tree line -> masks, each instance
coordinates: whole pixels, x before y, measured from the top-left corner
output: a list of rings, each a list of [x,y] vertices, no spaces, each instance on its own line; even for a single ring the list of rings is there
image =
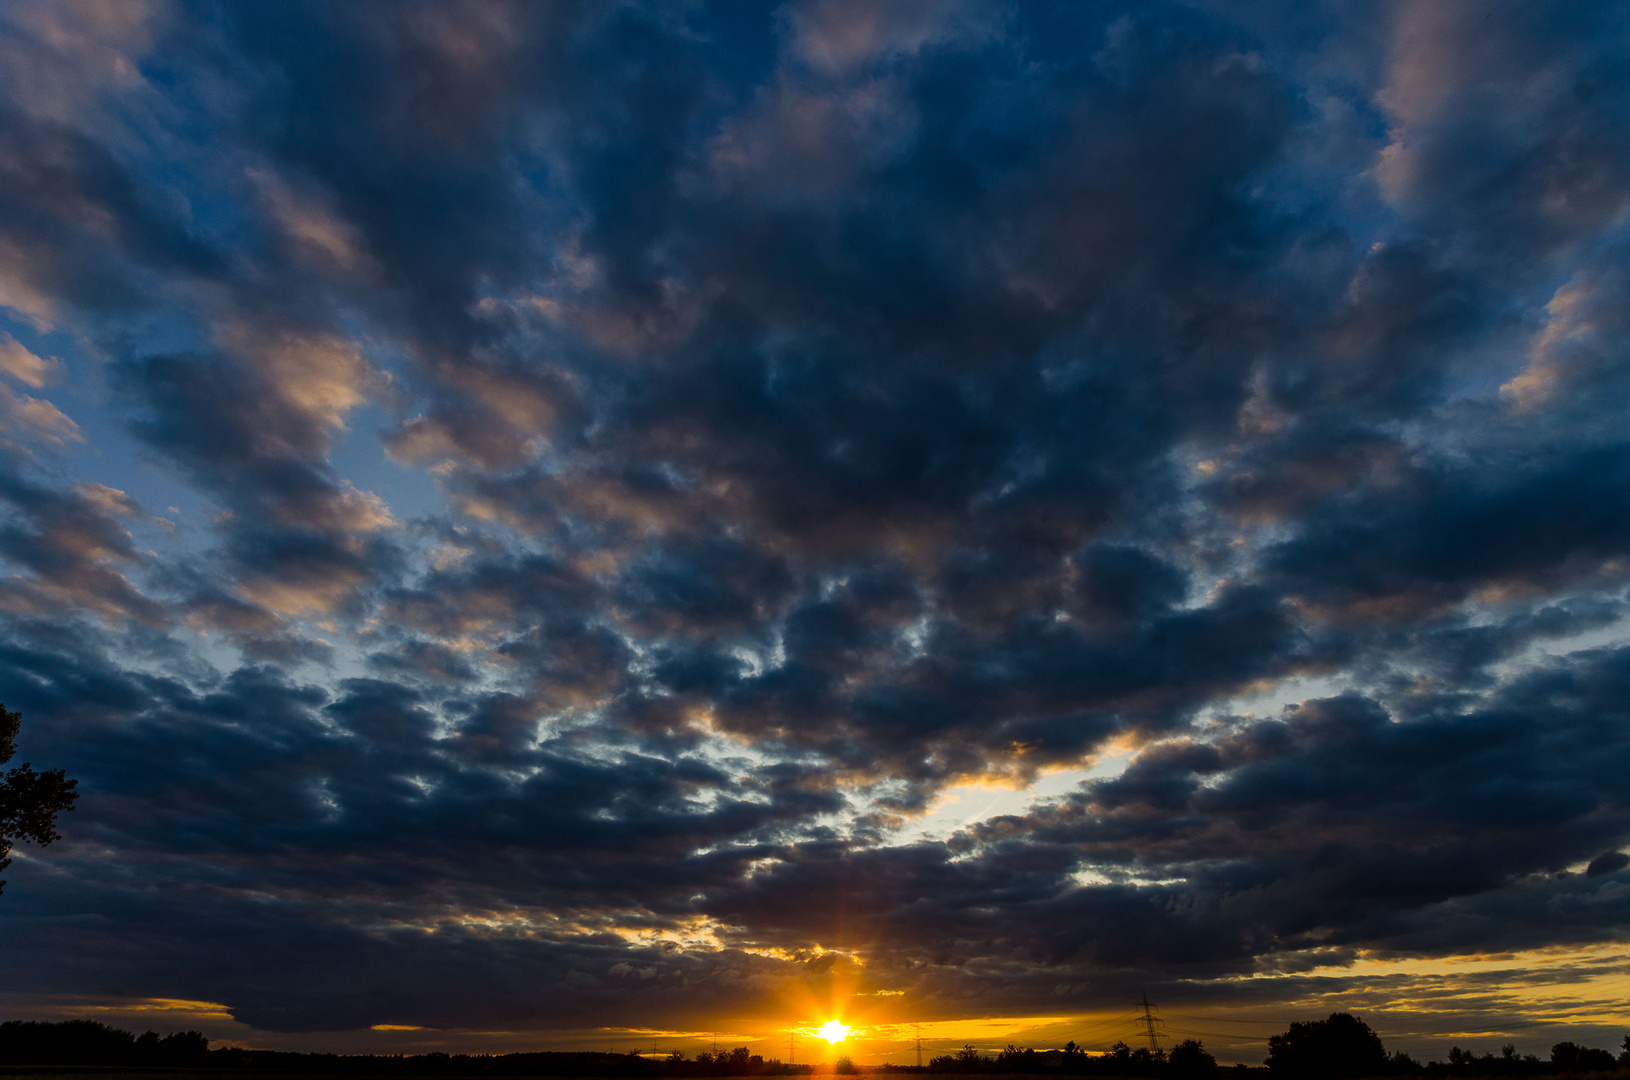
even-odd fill
[[[0,1065],[69,1065],[191,1068],[210,1064],[209,1040],[199,1031],[175,1032],[162,1036],[151,1030],[139,1035],[86,1019],[57,1022],[10,1021],[0,1025]]]
[[[1403,1052],[1388,1054],[1379,1036],[1357,1016],[1339,1011],[1322,1020],[1292,1023],[1286,1031],[1270,1038],[1265,1066],[1271,1077],[1289,1080],[1357,1080],[1361,1078],[1418,1075],[1489,1076],[1572,1075],[1630,1069],[1630,1035],[1625,1036],[1621,1055],[1567,1041],[1553,1045],[1548,1061],[1533,1055],[1517,1055],[1514,1045],[1505,1045],[1498,1056],[1451,1047],[1447,1061],[1423,1063]],[[1107,1053],[1091,1054],[1071,1041],[1059,1053],[1010,1046],[990,1057],[968,1044],[954,1054],[935,1057],[925,1071],[955,1073],[1063,1074],[1089,1076],[1148,1078],[1152,1080],[1218,1080],[1224,1071],[1242,1074],[1254,1071],[1243,1064],[1223,1070],[1199,1040],[1180,1041],[1171,1051],[1146,1048],[1133,1049],[1119,1041]]]
[[[210,1040],[198,1031],[135,1034],[87,1019],[57,1022],[15,1021],[0,1023],[0,1066],[86,1066],[259,1071],[316,1075],[423,1076],[700,1077],[806,1075],[816,1071],[812,1066],[786,1064],[740,1047],[687,1057],[678,1051],[662,1059],[615,1053],[532,1052],[497,1055],[342,1055],[209,1047]],[[1446,1061],[1422,1063],[1402,1052],[1388,1054],[1378,1035],[1357,1016],[1336,1012],[1325,1020],[1298,1022],[1271,1038],[1265,1066],[1272,1080],[1348,1080],[1400,1076],[1484,1077],[1567,1076],[1630,1070],[1630,1034],[1625,1037],[1621,1055],[1567,1041],[1553,1045],[1549,1059],[1517,1054],[1513,1045],[1482,1055],[1453,1046]],[[1016,1074],[1121,1077],[1149,1080],[1240,1080],[1265,1070],[1241,1065],[1223,1070],[1199,1040],[1184,1040],[1168,1051],[1116,1044],[1108,1053],[1092,1054],[1072,1042],[1058,1052],[1011,1046],[989,1056],[969,1045],[952,1054],[935,1057],[927,1067],[885,1066],[887,1072]],[[844,1057],[829,1068],[840,1075],[863,1071]]]
[[[454,1076],[695,1077],[806,1075],[814,1071],[811,1065],[790,1065],[752,1053],[748,1047],[702,1053],[691,1059],[679,1053],[653,1060],[637,1053],[593,1052],[525,1052],[497,1055],[430,1053],[411,1055],[344,1055],[263,1050],[234,1047],[210,1048],[210,1040],[199,1031],[136,1034],[87,1019],[52,1022],[14,1020],[0,1023],[0,1067],[27,1066],[55,1067],[72,1066],[234,1070],[332,1076]]]

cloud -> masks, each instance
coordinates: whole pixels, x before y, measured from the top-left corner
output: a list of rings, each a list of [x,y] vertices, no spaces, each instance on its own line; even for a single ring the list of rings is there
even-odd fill
[[[81,483],[69,492],[43,487],[14,474],[0,480],[0,498],[11,510],[10,519],[0,530],[0,554],[23,571],[5,580],[5,604],[14,611],[43,616],[62,611],[92,613],[117,620],[136,619],[157,625],[169,621],[162,604],[147,596],[126,574],[147,562],[122,523],[139,515],[139,507],[125,492],[95,483]]]
[[[377,271],[363,247],[363,241],[356,229],[325,206],[320,195],[299,193],[289,184],[264,170],[250,169],[247,174],[249,181],[257,188],[270,216],[275,222],[298,259],[313,268],[333,268],[345,273],[354,273],[365,269]]]
[[[0,340],[0,368],[27,386],[38,389],[50,379],[55,365],[51,360],[40,358],[9,336]]]
[[[965,5],[954,3],[907,3],[883,11],[865,5],[830,0],[793,6],[790,16],[795,51],[817,68],[839,71],[865,61],[912,54],[925,47],[960,36],[980,25],[978,14]]]
[[[1623,360],[1617,353],[1616,341],[1622,340],[1621,327],[1625,282],[1612,261],[1583,272],[1580,278],[1558,288],[1546,306],[1546,324],[1534,341],[1524,370],[1501,386],[1501,393],[1522,409],[1535,409],[1551,404],[1573,387],[1615,382],[1621,376]]]
[[[39,441],[59,445],[66,443],[84,441],[79,426],[69,417],[48,400],[18,394],[0,385],[0,428],[26,441]]]

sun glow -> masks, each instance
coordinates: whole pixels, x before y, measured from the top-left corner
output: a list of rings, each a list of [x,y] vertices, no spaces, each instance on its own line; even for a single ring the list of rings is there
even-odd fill
[[[851,1034],[852,1028],[834,1019],[826,1022],[818,1031],[819,1036],[825,1039],[831,1044],[835,1044],[844,1040]]]

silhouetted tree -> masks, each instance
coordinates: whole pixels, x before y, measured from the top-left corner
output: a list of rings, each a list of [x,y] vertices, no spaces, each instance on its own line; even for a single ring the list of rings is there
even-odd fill
[[[177,1067],[195,1067],[203,1065],[208,1061],[208,1049],[209,1039],[195,1029],[183,1032],[170,1033],[161,1042],[161,1055],[166,1065]]]
[[[1321,1021],[1294,1022],[1286,1032],[1269,1039],[1270,1055],[1265,1061],[1271,1070],[1282,1075],[1311,1080],[1337,1080],[1378,1075],[1388,1070],[1388,1059],[1381,1040],[1367,1024],[1351,1014],[1338,1012]]]
[[[204,1065],[209,1059],[208,1045],[209,1040],[199,1031],[176,1032],[162,1037],[155,1031],[148,1031],[135,1039],[132,1062],[142,1066],[194,1067]]]
[[[1205,1050],[1201,1041],[1190,1039],[1178,1043],[1167,1056],[1168,1074],[1176,1080],[1215,1080],[1218,1074],[1218,1067],[1214,1057]]]
[[[1558,1071],[1575,1072],[1603,1071],[1613,1069],[1616,1063],[1611,1053],[1605,1050],[1580,1046],[1572,1042],[1561,1042],[1553,1046],[1551,1052],[1551,1063]]]
[[[1030,1048],[1021,1048],[1009,1043],[997,1056],[996,1067],[998,1071],[1017,1073],[1034,1073],[1040,1071],[1035,1051]]]
[[[966,1043],[962,1048],[951,1054],[934,1057],[930,1062],[930,1069],[934,1071],[955,1072],[961,1073],[987,1071],[988,1062],[977,1049]]]
[[[1128,1059],[1129,1071],[1136,1076],[1152,1077],[1163,1076],[1167,1066],[1167,1057],[1164,1051],[1157,1049],[1139,1048],[1131,1052]]]
[[[67,779],[62,769],[37,772],[26,762],[0,775],[0,873],[10,864],[9,853],[14,839],[25,839],[44,846],[59,838],[54,828],[56,814],[72,809],[77,797],[77,781]],[[20,729],[20,714],[6,710],[0,703],[0,765],[14,757],[16,738]],[[0,879],[0,891],[6,882]]]
[[[852,1075],[857,1074],[858,1070],[850,1058],[846,1055],[837,1058],[834,1064],[834,1072],[839,1075]]]

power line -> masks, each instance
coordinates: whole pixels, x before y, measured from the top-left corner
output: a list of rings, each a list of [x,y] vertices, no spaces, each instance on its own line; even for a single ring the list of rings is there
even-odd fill
[[[1129,1017],[1124,1015],[1090,1024],[1076,1030],[1076,1036],[1084,1040],[1104,1035],[1122,1028],[1128,1021]]]
[[[1238,1018],[1192,1014],[1169,1014],[1177,1018],[1213,1022],[1239,1023],[1246,1024],[1267,1024],[1277,1026],[1287,1026],[1294,1021],[1283,1020]]]
[[[1136,1014],[1122,1014],[1085,1025],[1083,1030],[1094,1030],[1118,1026],[1122,1025],[1127,1021],[1128,1017]]]
[[[1181,1035],[1199,1036],[1227,1040],[1231,1042],[1265,1042],[1271,1037],[1266,1035],[1236,1032],[1232,1033],[1183,1028],[1174,1026],[1167,1029]]]

